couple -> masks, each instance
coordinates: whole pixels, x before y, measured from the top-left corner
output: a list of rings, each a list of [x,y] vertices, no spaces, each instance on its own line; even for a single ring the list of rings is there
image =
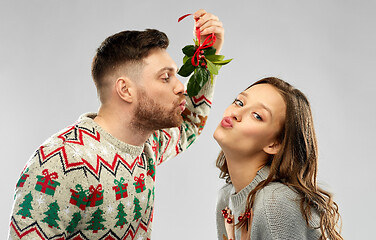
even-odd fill
[[[121,32],[107,38],[98,49],[92,64],[92,74],[101,103],[98,113],[83,114],[76,123],[62,130],[45,141],[27,163],[16,186],[15,198],[10,224],[9,239],[150,239],[152,227],[156,166],[187,149],[197,138],[204,126],[210,109],[214,87],[208,82],[195,98],[186,97],[184,85],[177,79],[177,66],[166,51],[169,41],[165,33],[155,30]],[[316,183],[317,165],[317,147],[309,104],[303,93],[278,78],[265,78],[253,84],[237,96],[234,102],[226,109],[222,120],[213,135],[222,149],[216,163],[227,183],[219,192],[217,208],[218,239],[342,239],[335,227],[339,216],[337,206],[333,201],[330,194],[318,188]],[[218,17],[200,9],[193,15],[204,39],[211,32],[218,38],[214,46],[219,54],[223,44],[224,30]]]

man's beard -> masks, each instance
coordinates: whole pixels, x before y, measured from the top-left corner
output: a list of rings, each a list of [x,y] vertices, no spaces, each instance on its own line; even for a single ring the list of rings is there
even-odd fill
[[[173,103],[171,109],[168,109],[161,105],[157,103],[153,99],[148,96],[145,90],[141,89],[142,90],[138,90],[138,105],[135,110],[135,114],[134,118],[131,123],[133,127],[139,130],[146,131],[152,131],[161,129],[166,128],[177,127],[181,125],[183,120],[180,112],[178,106],[184,97],[181,98]]]

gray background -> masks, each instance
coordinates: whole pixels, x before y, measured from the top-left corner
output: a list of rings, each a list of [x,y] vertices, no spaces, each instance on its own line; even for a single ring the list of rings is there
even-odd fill
[[[95,50],[106,37],[121,30],[155,28],[167,33],[171,41],[169,53],[180,66],[182,58],[181,47],[192,43],[192,21],[186,20],[178,24],[176,19],[182,15],[203,8],[218,15],[223,22],[226,30],[226,38],[223,54],[235,60],[222,69],[217,84],[214,104],[206,127],[198,141],[183,155],[157,168],[155,212],[153,239],[216,239],[214,211],[217,190],[223,183],[218,177],[215,161],[219,148],[212,136],[224,110],[239,92],[258,79],[268,76],[279,77],[291,83],[303,91],[311,101],[319,143],[319,181],[322,186],[333,192],[343,218],[343,236],[347,239],[370,239],[375,223],[375,153],[375,105],[376,24],[376,1],[317,0],[313,1],[284,0],[246,1],[99,1],[89,0],[63,1],[47,0],[8,1],[0,0],[0,73],[1,87],[0,102],[1,160],[0,181],[2,195],[1,199],[0,236],[5,236],[7,232],[15,185],[28,158],[41,143],[52,134],[74,122],[83,112],[97,111],[99,104],[90,74],[90,66]]]

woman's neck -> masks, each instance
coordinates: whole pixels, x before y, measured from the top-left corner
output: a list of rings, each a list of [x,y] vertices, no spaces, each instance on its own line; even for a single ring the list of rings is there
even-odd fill
[[[257,174],[257,172],[265,166],[266,162],[265,158],[265,154],[261,153],[257,155],[251,157],[243,156],[235,154],[229,154],[225,152],[226,161],[231,181],[235,189],[236,193],[237,193],[250,184]]]

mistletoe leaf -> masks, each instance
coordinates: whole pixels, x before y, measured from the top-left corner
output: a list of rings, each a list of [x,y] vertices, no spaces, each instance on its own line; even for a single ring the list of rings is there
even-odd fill
[[[187,85],[187,92],[189,97],[192,97],[197,95],[201,89],[209,79],[209,72],[206,68],[198,67],[195,71],[193,75],[191,76]]]
[[[209,79],[210,75],[210,73],[206,68],[200,67],[199,67],[197,71],[197,74],[199,74],[202,80],[200,87],[202,88]]]
[[[189,57],[185,55],[183,58],[183,64],[187,63],[186,62],[189,58]]]
[[[185,55],[189,57],[192,57],[194,55],[195,51],[196,50],[194,45],[189,45],[185,46],[182,50]]]
[[[193,96],[197,95],[200,90],[199,84],[198,81],[196,73],[194,73],[190,78],[188,83],[187,86],[187,93],[189,97],[193,97]]]
[[[210,55],[215,55],[216,51],[217,50],[213,47],[211,47],[203,49],[204,53],[205,56]]]
[[[191,57],[187,59],[182,67],[179,69],[178,74],[184,77],[188,77],[195,69],[196,68],[192,65],[191,60],[192,58]]]
[[[208,69],[211,74],[218,75],[218,70],[219,70],[216,65],[211,62],[210,60],[206,59]]]
[[[221,61],[223,60],[225,56],[223,55],[208,55],[206,56],[205,57],[205,58],[213,62],[217,61]]]
[[[232,61],[234,59],[226,59],[228,60],[214,61],[213,62],[214,64],[219,65],[225,65]]]

